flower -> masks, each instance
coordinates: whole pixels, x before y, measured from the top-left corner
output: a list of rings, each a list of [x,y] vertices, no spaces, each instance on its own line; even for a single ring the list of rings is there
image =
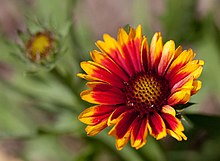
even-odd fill
[[[51,52],[52,51],[54,47],[55,39],[53,37],[52,33],[48,31],[43,31],[45,32],[37,32],[36,34],[32,35],[32,37],[27,41],[26,46],[26,51],[27,57],[31,59],[32,61],[37,62],[38,62],[44,58],[48,57]]]
[[[141,148],[147,142],[147,136],[151,135],[158,140],[163,138],[168,134],[179,141],[188,139],[183,133],[184,128],[181,122],[176,116],[176,111],[175,106],[179,104],[186,104],[189,100],[191,95],[196,94],[201,87],[201,81],[197,80],[202,71],[204,61],[200,60],[194,60],[195,54],[192,49],[182,50],[182,47],[175,48],[175,44],[173,40],[168,41],[163,45],[161,33],[159,32],[155,33],[151,41],[150,47],[148,47],[147,38],[142,35],[142,28],[140,24],[136,29],[131,28],[128,34],[122,27],[119,31],[117,40],[104,33],[104,41],[97,41],[96,45],[101,51],[94,50],[90,53],[93,61],[82,62],[81,65],[86,74],[79,73],[78,76],[89,81],[86,85],[91,89],[83,91],[80,95],[82,99],[95,105],[83,111],[79,116],[80,121],[88,125],[85,130],[90,137],[97,134],[108,126],[113,126],[108,135],[116,136],[116,147],[120,151],[127,143],[130,139],[131,146],[137,149]]]

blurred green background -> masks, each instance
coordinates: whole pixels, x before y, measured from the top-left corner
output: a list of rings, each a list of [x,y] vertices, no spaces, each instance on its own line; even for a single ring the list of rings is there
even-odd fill
[[[149,161],[220,161],[220,97],[220,10],[220,0],[186,0],[182,1],[172,0],[114,0],[108,1],[92,0],[0,0],[0,161]],[[76,73],[81,72],[79,65],[80,61],[89,60],[89,51],[96,49],[94,42],[102,38],[102,34],[108,33],[116,38],[118,29],[128,24],[134,27],[141,23],[143,27],[143,32],[150,40],[155,31],[162,31],[163,42],[172,39],[176,42],[176,46],[182,45],[184,49],[191,48],[197,53],[197,58],[205,60],[204,70],[200,78],[203,82],[203,86],[199,93],[192,97],[191,102],[197,103],[184,111],[183,121],[186,127],[187,141],[179,142],[170,137],[157,141],[149,136],[147,144],[137,152],[128,145],[121,151],[116,151],[114,138],[107,136],[108,129],[94,137],[87,137],[84,130],[86,126],[78,121],[77,117],[82,110],[91,106],[80,99],[79,94],[85,87],[85,82],[76,77]],[[30,63],[25,63],[15,55],[23,54],[16,44],[19,38],[17,32],[36,31],[41,27],[52,29],[60,35],[59,44],[61,48],[57,61],[53,64],[54,68],[50,70],[36,66]],[[34,69],[34,73],[29,73]]]

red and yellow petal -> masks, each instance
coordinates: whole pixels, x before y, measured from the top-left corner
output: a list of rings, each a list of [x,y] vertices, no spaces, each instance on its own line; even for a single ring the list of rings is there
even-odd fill
[[[146,117],[140,118],[142,117],[137,117],[133,123],[132,122],[131,138],[131,146],[137,149],[141,148],[142,146],[146,144],[147,138],[146,140],[148,133],[147,123],[147,119]]]
[[[184,128],[181,122],[174,116],[170,114],[166,113],[162,113],[161,115],[165,123],[168,133],[173,137],[180,141],[182,140],[182,137],[185,141],[187,139],[185,135],[181,132],[184,131]]]
[[[170,114],[166,113],[162,113],[161,115],[166,125],[166,128],[170,129],[175,132],[182,131],[184,131],[184,128],[181,122],[174,116]]]
[[[187,138],[183,132],[179,132],[177,133],[171,130],[167,129],[167,133],[174,138],[179,141],[186,140],[187,140]]]
[[[117,123],[123,116],[124,118],[125,113],[131,110],[132,109],[126,106],[118,106],[112,113],[109,117],[107,124],[108,122],[108,126],[110,126]]]
[[[126,31],[122,28],[120,28],[118,34],[118,42],[121,46],[125,44],[127,44],[129,36],[128,35]]]
[[[202,71],[202,66],[204,62],[201,60],[194,60],[190,62],[184,66],[175,73],[174,74],[173,76],[169,78],[170,82],[170,87],[172,87],[177,83],[186,77],[190,75],[193,76],[194,79],[197,79],[201,73]]]
[[[168,99],[168,104],[172,106],[173,105],[180,104],[184,104],[188,102],[190,98],[191,94],[191,90],[187,89],[183,89],[181,90],[176,92],[171,95]]]
[[[179,54],[175,54],[179,56],[176,57],[176,58],[171,64],[166,74],[166,78],[168,79],[174,75],[175,73],[189,62],[193,60],[192,59],[195,57],[195,53],[191,50],[193,49],[189,49],[188,51],[184,50],[181,54],[178,55]],[[179,48],[180,51],[178,51],[179,53],[182,49],[180,50]]]
[[[124,95],[120,90],[116,88],[111,86],[107,86],[103,84],[98,84],[100,85],[96,85],[96,87],[94,89],[90,90],[86,90],[82,92],[81,93],[80,95],[82,99],[88,102],[96,104],[108,105],[112,105],[123,104],[126,100],[125,96]]]
[[[144,37],[141,45],[141,49],[140,49],[141,51],[140,56],[141,54],[141,58],[142,70],[144,71],[148,71],[148,68],[149,70],[151,65],[150,61],[150,57],[148,44],[147,39],[148,38]]]
[[[128,45],[127,45],[132,59],[132,62],[134,66],[136,72],[141,72],[142,70],[141,58],[141,54],[139,53],[141,53],[140,49],[141,51],[141,45],[143,37],[142,34],[142,29],[141,25],[138,25],[138,26],[135,31],[135,35],[133,39],[132,37],[129,44],[128,42]]]
[[[169,115],[175,116],[176,114],[176,112],[174,108],[168,105],[164,105],[162,108],[161,112],[164,113],[171,114]]]
[[[186,89],[191,90],[193,89],[193,80],[194,80],[193,76],[190,75],[181,80],[172,87],[171,92],[172,93],[174,93],[181,90],[185,89],[186,91]]]
[[[172,106],[166,105],[164,106],[163,106],[161,111],[162,113],[161,112],[161,117],[162,117],[165,123],[166,127],[166,129],[167,133],[179,141],[183,140],[182,139],[186,140],[188,138],[183,134],[184,128],[182,124],[175,116],[176,116],[176,112],[175,112],[174,108],[170,107]]]
[[[142,32],[142,26],[140,25],[138,25],[136,29],[135,39],[141,39],[143,37]]]
[[[156,112],[152,113],[154,114],[148,116],[148,127],[150,135],[151,135],[157,139],[157,140],[161,139],[167,135],[166,131],[166,127],[164,122],[160,115]]]
[[[113,60],[114,60],[117,65],[126,71],[126,73],[130,76],[134,73],[134,69],[132,67],[132,63],[128,56],[126,58],[124,51],[123,53],[122,47],[116,40],[107,34],[103,34],[105,35],[103,37],[104,41],[97,41],[96,45],[101,51],[105,53]]]
[[[202,82],[198,80],[194,80],[193,83],[193,89],[191,91],[191,95],[193,95],[197,93],[201,88],[202,86]]]
[[[132,124],[132,123],[135,119],[137,117],[137,113],[133,110],[132,111],[128,111],[123,114],[123,117],[120,117],[120,118],[116,123],[113,128],[109,131],[109,135],[115,136],[117,138],[122,138],[126,133]]]
[[[91,125],[95,125],[99,123],[104,119],[109,118],[109,117],[114,110],[115,110],[117,106],[110,106],[100,105],[96,105],[98,106],[93,106],[89,108],[88,108],[81,113],[78,118],[80,121],[86,124]]]
[[[107,127],[107,119],[108,118],[104,119],[99,123],[95,125],[88,125],[85,130],[86,131],[88,136],[93,136],[97,134]]]
[[[200,67],[196,69],[192,74],[194,78],[194,79],[198,79],[198,78],[201,74],[203,69],[204,61],[202,60],[197,60],[197,64],[201,65],[199,66]]]
[[[119,94],[122,94],[122,92],[119,88],[115,87],[110,84],[103,82],[97,82],[99,81],[95,82],[96,81],[92,82],[87,82],[86,85],[94,91],[107,91],[109,90],[115,92],[119,92]]]
[[[91,57],[92,57],[93,61],[101,65],[106,67],[111,73],[113,73],[122,79],[122,80],[127,81],[129,79],[125,72],[114,62],[115,61],[111,59],[107,54],[99,52],[99,51],[94,50],[94,51],[90,53]]]
[[[128,142],[130,138],[130,128],[122,138],[116,138],[116,147],[118,150],[122,150],[123,148]]]
[[[91,61],[87,61],[89,62],[83,62],[81,63],[81,67],[89,76],[95,80],[104,81],[102,82],[107,82],[117,87],[123,87],[123,80],[122,80],[113,73],[107,69],[107,68],[96,63]]]
[[[133,111],[129,111],[127,112],[126,112],[122,118],[118,121],[114,127],[110,130],[109,135],[115,136],[116,138],[116,146],[118,150],[120,150],[126,145],[130,138],[131,130],[132,126],[131,126],[133,122],[137,116],[137,113]]]
[[[100,40],[96,42],[97,47],[102,51],[105,53],[112,53],[110,52],[114,49],[117,49],[118,51],[118,53],[116,54],[118,54],[123,58],[124,56],[122,51],[121,48],[120,44],[118,44],[118,43],[114,38],[107,34],[104,34],[103,37],[104,41],[100,41]]]
[[[156,32],[158,33],[155,33],[151,41],[150,48],[150,55],[151,69],[153,69],[157,70],[158,65],[161,58],[162,51],[163,49],[162,37],[160,32]]]
[[[128,60],[129,61],[129,65],[131,65],[134,70],[134,72],[141,72],[142,68],[141,61],[140,53],[141,45],[141,39],[134,39],[136,40],[132,40],[127,43],[127,44],[122,46],[122,49],[125,54],[126,54],[125,56]]]
[[[122,51],[124,53],[125,61],[128,67],[129,65],[134,71],[132,72],[141,72],[142,70],[141,58],[140,53],[142,37],[142,29],[140,25],[139,25],[136,30],[132,29],[130,31],[128,36],[124,29],[120,29],[118,37],[118,43],[121,45]]]
[[[174,55],[174,59],[172,60],[175,60],[182,52],[182,46],[177,46],[179,47],[175,50]],[[171,65],[171,64],[170,63],[170,65]]]
[[[97,78],[93,77],[90,75],[79,73],[78,72],[77,76],[83,79],[90,81],[101,81],[99,82],[103,81]]]
[[[162,76],[165,74],[168,68],[174,57],[175,51],[175,45],[174,41],[170,40],[171,41],[166,42],[163,48],[163,49],[160,61],[158,65],[158,74]]]

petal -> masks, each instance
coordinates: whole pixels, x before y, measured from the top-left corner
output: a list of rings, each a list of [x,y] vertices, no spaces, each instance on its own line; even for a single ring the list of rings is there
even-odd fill
[[[150,70],[150,57],[148,45],[147,39],[148,38],[144,37],[141,45],[141,58],[142,70],[144,71],[148,71],[149,68]]]
[[[194,77],[194,79],[197,79],[201,73],[202,71],[202,65],[200,64],[205,63],[201,60],[194,60],[190,62],[180,69],[169,78],[170,82],[170,87],[172,87],[177,83],[186,77],[190,75]]]
[[[148,120],[148,125],[149,133],[158,140],[166,136],[167,135],[166,133],[166,129],[165,124],[163,120],[160,115],[156,112],[151,115],[149,115]]]
[[[121,118],[122,119],[118,121],[114,127],[110,130],[109,135],[115,136],[116,138],[116,146],[118,150],[121,150],[127,143],[130,138],[130,135],[132,126],[131,126],[133,121],[134,121],[137,116],[137,113],[133,111],[129,111],[124,114],[125,115]]]
[[[116,108],[110,116],[108,120],[108,126],[109,126],[116,123],[123,117],[126,112],[130,111],[131,108],[130,108],[126,106],[120,106]]]
[[[99,52],[95,50],[94,51],[90,53],[91,57],[92,57],[93,61],[105,67],[112,73],[113,73],[122,79],[122,80],[127,81],[129,79],[125,72],[110,58],[107,54]]]
[[[191,95],[194,95],[195,94],[200,90],[202,86],[202,82],[198,80],[194,80],[193,83],[193,88],[191,92]]]
[[[186,137],[184,137],[185,135],[181,132],[184,131],[184,128],[181,122],[174,116],[170,114],[164,113],[161,114],[161,115],[166,125],[167,129],[171,130],[169,132],[169,134],[175,138],[180,141],[182,140],[182,137],[185,141]],[[171,132],[172,131],[174,132]]]
[[[118,150],[122,150],[123,148],[128,142],[130,138],[130,129],[129,129],[124,136],[125,137],[119,138],[117,139],[116,137],[116,147]]]
[[[124,53],[125,57],[126,60],[127,58],[127,64],[128,64],[133,68],[135,72],[141,72],[142,70],[140,50],[141,49],[142,33],[142,29],[140,25],[139,25],[136,30],[135,30],[131,28],[130,32],[128,36],[128,40],[126,40],[126,43],[122,42],[124,44],[121,44],[123,53]],[[119,44],[121,39],[123,39],[119,37],[119,42]],[[118,35],[120,36],[122,34]],[[125,35],[124,33],[123,35]]]
[[[187,89],[192,90],[193,86],[193,78],[194,80],[193,76],[190,75],[181,80],[172,87],[171,92],[172,93],[177,92],[175,91],[179,91],[183,89]]]
[[[120,46],[116,40],[114,38],[107,34],[104,34],[103,37],[104,41],[100,41],[100,40],[96,42],[97,47],[102,51],[108,54],[111,53],[113,49],[118,49],[117,54],[123,58],[124,56],[122,51],[121,50]]]
[[[127,43],[128,41],[128,35],[126,31],[122,28],[120,28],[118,34],[118,43],[121,45],[123,45]]]
[[[130,61],[129,57],[125,57],[125,53],[123,51],[121,47],[121,44],[118,42],[113,38],[107,34],[104,34],[103,39],[104,37],[104,42],[102,41],[97,41],[96,45],[101,51],[105,53],[120,67],[125,70],[128,75],[131,76],[134,72],[134,68],[133,70],[131,59]],[[123,33],[123,30],[119,30],[119,32],[122,31]],[[119,34],[121,35],[120,32]]]
[[[124,93],[123,94],[120,90],[109,85],[103,84],[98,84],[100,85],[96,85],[93,90],[86,90],[82,92],[81,93],[80,95],[82,99],[88,102],[96,104],[111,105],[121,104],[125,102],[126,101]]]
[[[166,130],[168,134],[179,141],[183,140],[182,139],[181,137],[171,130],[169,129]]]
[[[144,117],[144,118],[137,117],[133,123],[132,122],[131,138],[131,146],[136,148],[137,149],[141,148],[142,146],[146,144],[146,139],[148,134],[147,123],[147,118]]]
[[[191,50],[193,49],[189,49],[188,51],[184,50],[181,54],[178,55],[176,59],[172,62],[166,74],[166,78],[168,79],[181,68],[189,62],[195,57],[195,53]]]
[[[136,30],[134,28],[130,28],[129,34],[128,37],[129,41],[134,39],[136,34]]]
[[[178,140],[178,141],[182,141],[182,139],[187,140],[187,137],[181,132],[179,132],[177,133],[171,130],[167,129],[167,133],[173,137],[174,138]]]
[[[128,130],[134,120],[137,116],[137,113],[132,110],[133,111],[129,111],[125,112],[125,114],[121,118],[109,132],[109,135],[112,135],[116,137],[117,138],[122,138]]]
[[[97,80],[107,82],[117,87],[121,87],[125,86],[123,84],[123,80],[122,80],[116,75],[112,73],[106,68],[94,62],[89,61],[87,62],[81,62],[81,68],[89,75],[93,78]]]
[[[81,78],[85,79],[89,81],[103,81],[97,78],[93,77],[90,75],[79,73],[76,75]]]
[[[173,116],[177,115],[176,114],[176,112],[174,108],[168,105],[164,105],[166,106],[163,106],[161,112],[164,113],[171,114]]]
[[[187,140],[187,138],[184,133],[180,132],[178,132],[178,135],[184,139],[185,140]],[[180,141],[181,141],[181,140],[180,139]]]
[[[88,125],[85,130],[86,130],[88,136],[93,136],[97,134],[107,127],[107,119],[103,119],[101,122],[93,126],[94,125]]]
[[[133,43],[133,48],[134,46],[133,52],[134,50],[133,54],[136,55],[137,59],[136,60],[135,67],[136,65],[136,71],[139,72],[143,71],[142,65],[141,62],[141,45],[143,40],[142,31],[142,26],[140,25],[138,25],[136,29],[136,32],[135,37]]]
[[[196,79],[201,75],[203,69],[202,64],[200,67],[195,70],[192,74],[195,80]],[[205,63],[203,61],[200,62]]]
[[[161,33],[160,32],[156,32],[158,33],[155,33],[151,41],[150,49],[151,69],[155,69],[156,70],[157,68],[161,57],[163,46]]]
[[[87,82],[86,84],[87,86],[95,91],[106,91],[111,90],[117,92],[118,92],[123,95],[123,94],[120,89],[113,86],[107,83],[103,82]]]
[[[128,60],[129,64],[131,65],[135,72],[141,72],[142,68],[140,54],[141,43],[141,39],[135,39],[130,41],[126,44],[122,46],[122,49],[125,54],[125,56]]]
[[[116,108],[116,106],[111,106],[100,105],[96,106],[93,106],[89,108],[88,108],[81,113],[78,118],[80,121],[86,124],[91,125],[95,125],[99,123],[104,119],[109,118],[109,117],[111,114]]]
[[[182,131],[184,131],[184,128],[181,122],[174,116],[170,114],[166,113],[161,113],[161,115],[166,125],[166,128],[170,129],[175,132]]]
[[[175,45],[174,41],[171,40],[169,41],[164,45],[160,61],[158,67],[158,74],[162,76],[164,75],[168,68],[174,57],[175,51]]]
[[[136,29],[135,39],[141,39],[142,37],[142,26],[140,25],[138,25]]]
[[[174,93],[169,97],[168,102],[169,105],[184,104],[188,102],[190,98],[191,92],[191,90],[185,89],[178,91]]]
[[[174,55],[174,61],[182,52],[182,46],[177,46],[179,47],[175,50]]]

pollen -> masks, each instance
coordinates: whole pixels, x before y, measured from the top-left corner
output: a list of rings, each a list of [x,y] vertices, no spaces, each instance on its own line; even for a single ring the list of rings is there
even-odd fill
[[[44,58],[47,57],[49,53],[50,53],[53,48],[54,42],[54,40],[51,33],[49,32],[39,32],[32,36],[30,40],[29,39],[26,45],[27,55],[27,56],[33,60],[34,61],[38,61],[42,59],[40,58]]]
[[[170,91],[168,81],[164,78],[153,73],[139,73],[135,75],[129,80],[129,81],[125,83],[125,90],[127,102],[127,106],[131,106],[135,108],[136,110],[142,114],[145,114],[154,111],[160,111],[163,105],[167,104],[167,100],[169,95],[170,95]]]

